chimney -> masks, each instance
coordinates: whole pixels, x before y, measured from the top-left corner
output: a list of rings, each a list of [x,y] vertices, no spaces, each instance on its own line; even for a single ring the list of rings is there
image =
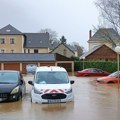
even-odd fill
[[[92,35],[92,30],[89,30],[89,41],[91,39]]]

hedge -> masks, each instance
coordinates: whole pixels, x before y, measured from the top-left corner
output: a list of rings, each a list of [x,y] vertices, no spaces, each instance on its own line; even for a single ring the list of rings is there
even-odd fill
[[[75,61],[75,66],[74,70],[76,71],[85,69],[86,68],[99,68],[103,70],[111,73],[117,71],[118,70],[117,66],[117,62],[113,61],[115,62],[111,61]]]

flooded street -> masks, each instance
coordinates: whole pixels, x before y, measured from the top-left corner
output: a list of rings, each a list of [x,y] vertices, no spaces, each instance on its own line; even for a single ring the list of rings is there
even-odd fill
[[[89,120],[120,120],[120,91],[118,91],[118,85],[116,84],[99,84],[95,82],[96,77],[80,77],[70,76],[70,79],[75,81],[76,82],[72,85],[73,87],[74,95],[75,99],[74,102],[58,104],[35,104],[30,102],[30,94],[31,86],[27,84],[27,93],[22,102],[1,103],[0,104],[0,120],[62,120]],[[31,75],[29,76],[25,76],[25,81],[32,80],[33,76]]]

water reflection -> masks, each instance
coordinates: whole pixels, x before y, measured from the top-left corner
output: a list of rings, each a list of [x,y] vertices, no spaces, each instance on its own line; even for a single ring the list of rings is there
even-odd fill
[[[0,113],[14,112],[15,111],[16,112],[21,110],[22,106],[22,102],[18,101],[20,102],[14,102],[4,103],[0,103]]]
[[[55,110],[55,112],[59,111],[63,111],[67,109],[69,110],[73,110],[74,106],[74,102],[70,103],[66,103],[54,104],[47,104],[42,106],[42,110],[46,112],[54,112]]]

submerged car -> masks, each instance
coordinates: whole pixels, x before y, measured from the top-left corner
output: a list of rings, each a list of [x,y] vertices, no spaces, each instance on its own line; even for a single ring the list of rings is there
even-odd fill
[[[116,83],[120,82],[120,72],[116,71],[118,72],[115,72],[105,77],[103,77],[97,78],[97,82],[102,83]]]
[[[22,98],[26,91],[26,87],[25,82],[23,79],[22,75],[19,71],[7,70],[0,70],[0,102],[7,101],[17,101],[21,99],[22,99]]]
[[[73,82],[75,81],[70,81],[66,70],[64,68],[55,66],[45,66],[41,67],[37,67],[34,79],[33,81],[28,81],[29,84],[33,86],[31,93],[31,101],[34,103],[58,103],[65,102],[74,101],[74,97],[71,84],[75,83]]]
[[[77,75],[75,75],[79,77],[90,76],[106,76],[110,74],[110,73],[107,72],[97,68],[88,68],[86,69],[85,69],[81,71],[77,71]]]

